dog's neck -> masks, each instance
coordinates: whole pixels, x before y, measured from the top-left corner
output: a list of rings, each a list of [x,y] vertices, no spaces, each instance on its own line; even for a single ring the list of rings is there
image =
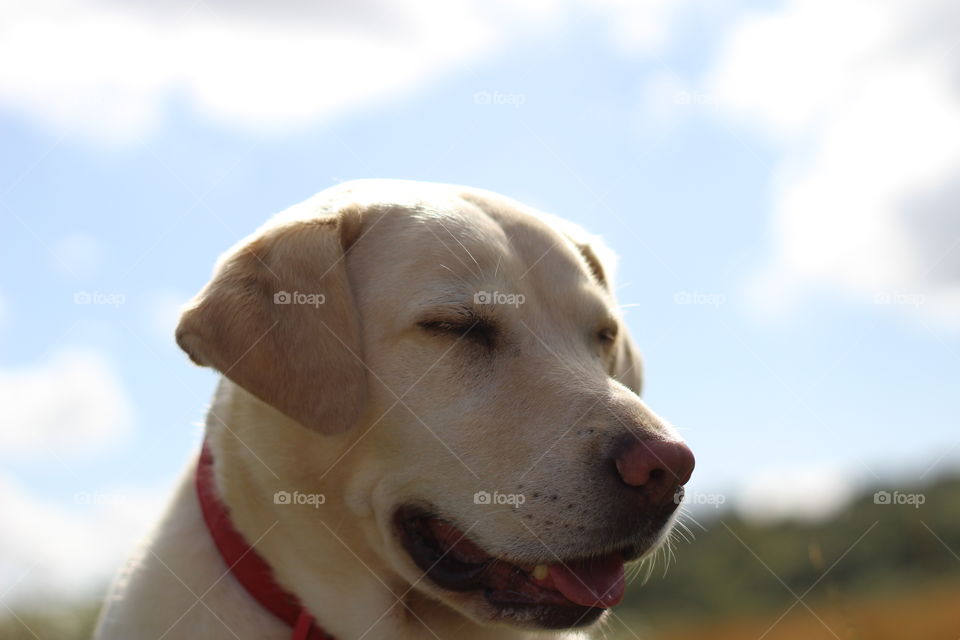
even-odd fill
[[[367,640],[395,638],[456,637],[460,640],[528,638],[530,634],[497,626],[481,625],[418,591],[396,573],[375,550],[382,542],[364,538],[373,527],[362,527],[364,518],[373,518],[363,501],[343,495],[352,466],[351,457],[343,455],[351,436],[319,437],[228,381],[222,380],[207,420],[207,443],[217,460],[215,478],[218,494],[229,510],[234,525],[273,569],[277,583],[296,596],[314,616],[317,624],[340,640],[363,637]],[[296,491],[308,496],[298,505],[275,500],[275,496]]]
[[[301,604],[297,596],[287,591],[276,582],[272,569],[246,538],[234,527],[229,512],[218,494],[214,476],[215,462],[209,444],[204,442],[194,474],[194,481],[197,497],[204,522],[214,544],[230,572],[258,604],[292,628],[291,640],[336,640],[317,625],[309,610]]]

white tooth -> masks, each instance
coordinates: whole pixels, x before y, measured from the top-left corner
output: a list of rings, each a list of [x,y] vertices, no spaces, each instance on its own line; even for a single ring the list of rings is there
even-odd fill
[[[538,564],[534,569],[532,574],[535,579],[542,580],[546,578],[549,573],[547,565],[543,564]]]

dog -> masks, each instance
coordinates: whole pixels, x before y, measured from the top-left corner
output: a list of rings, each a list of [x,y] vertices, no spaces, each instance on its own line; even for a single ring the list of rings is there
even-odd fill
[[[115,580],[96,629],[98,640],[201,638],[469,639],[579,636],[588,632],[624,594],[624,564],[648,556],[667,536],[695,458],[671,426],[641,401],[641,360],[615,302],[610,251],[580,228],[491,192],[458,186],[388,180],[361,180],[335,186],[279,214],[220,258],[211,280],[182,313],[175,339],[194,362],[222,374],[207,417],[203,450],[191,460],[165,516]]]

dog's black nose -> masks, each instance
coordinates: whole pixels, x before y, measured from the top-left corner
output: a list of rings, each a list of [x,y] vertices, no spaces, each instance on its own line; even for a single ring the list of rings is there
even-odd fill
[[[693,452],[683,442],[672,440],[662,440],[646,439],[631,435],[622,441],[614,457],[616,469],[622,482],[632,487],[642,489],[646,500],[652,506],[665,505],[675,500],[676,491],[689,480],[695,465]]]

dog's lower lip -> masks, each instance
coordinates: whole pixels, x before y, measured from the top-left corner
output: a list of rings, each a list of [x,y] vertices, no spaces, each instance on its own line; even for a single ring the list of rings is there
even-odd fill
[[[476,592],[498,610],[513,612],[524,611],[523,618],[535,618],[538,625],[547,628],[561,628],[591,624],[609,606],[616,603],[620,596],[614,595],[603,600],[604,605],[585,598],[581,589],[570,590],[569,582],[554,584],[553,569],[545,576],[546,565],[534,576],[536,563],[512,562],[491,556],[471,541],[459,529],[419,507],[402,507],[396,512],[395,521],[402,544],[411,558],[432,582],[447,590],[455,592]],[[568,569],[563,574],[569,576],[583,561],[572,560],[568,563],[556,562]],[[631,548],[615,555],[633,557],[636,551]],[[622,559],[620,569],[620,591],[622,595]]]

